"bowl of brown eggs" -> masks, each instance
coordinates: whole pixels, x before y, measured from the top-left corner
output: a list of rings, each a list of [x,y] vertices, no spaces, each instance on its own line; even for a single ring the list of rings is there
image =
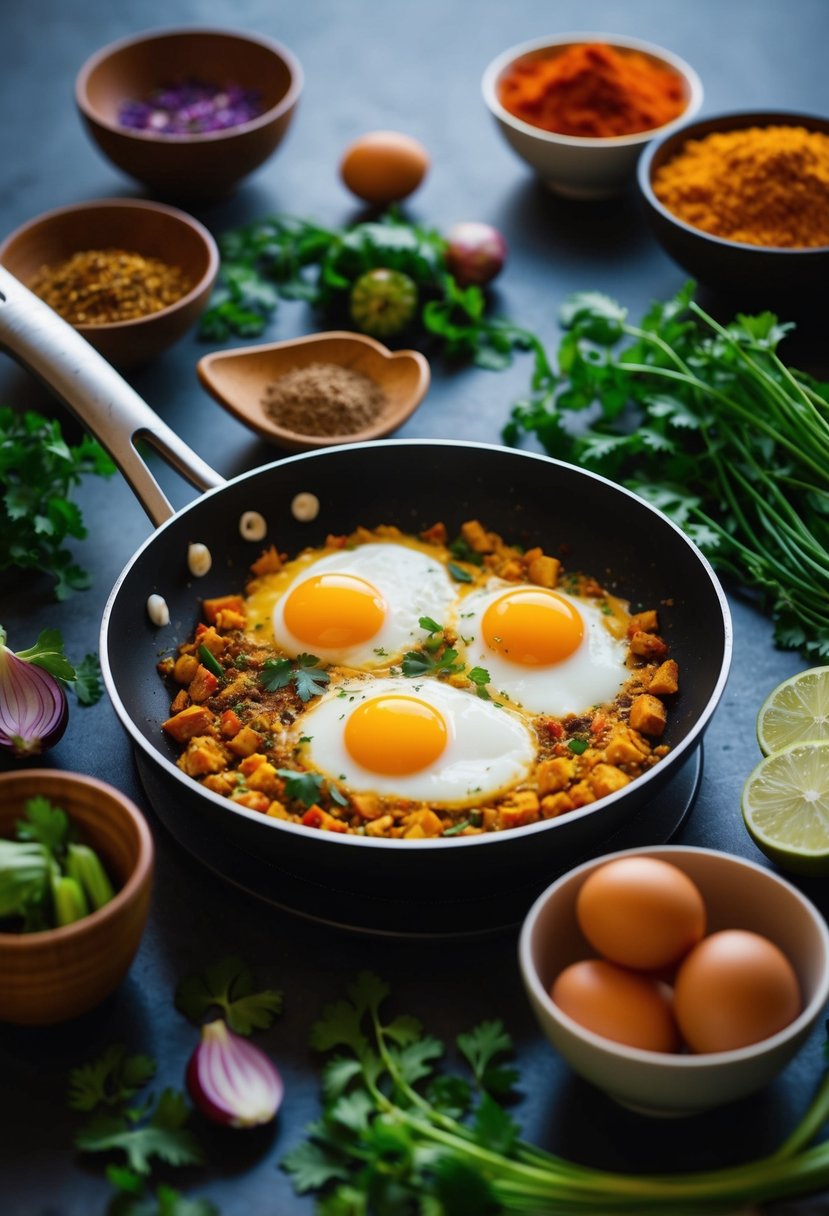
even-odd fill
[[[526,991],[543,1033],[574,1070],[622,1104],[648,1115],[687,1115],[733,1101],[762,1088],[790,1061],[813,1029],[829,996],[829,933],[819,912],[796,888],[762,865],[709,849],[666,845],[607,854],[570,871],[545,890],[527,914],[520,936],[519,960]]]

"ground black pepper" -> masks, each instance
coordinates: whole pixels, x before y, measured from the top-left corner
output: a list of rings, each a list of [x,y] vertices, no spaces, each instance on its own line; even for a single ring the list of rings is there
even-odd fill
[[[385,393],[375,381],[365,374],[337,364],[316,362],[283,374],[265,387],[262,404],[266,412],[278,425],[301,434],[322,436],[357,433],[375,421],[387,403]]]

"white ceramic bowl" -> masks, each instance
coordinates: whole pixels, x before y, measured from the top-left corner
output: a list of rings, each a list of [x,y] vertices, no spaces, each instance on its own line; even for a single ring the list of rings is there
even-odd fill
[[[565,874],[540,895],[526,916],[520,936],[519,961],[526,990],[542,1031],[574,1070],[622,1104],[650,1115],[690,1115],[743,1097],[765,1086],[794,1056],[820,1017],[829,996],[829,933],[820,913],[796,888],[766,868],[738,857],[707,849],[666,845],[622,851],[594,859]],[[577,927],[576,895],[589,874],[611,859],[628,856],[658,857],[682,869],[698,885],[707,906],[709,933],[730,927],[761,933],[777,945],[791,961],[801,986],[803,1011],[790,1025],[771,1037],[741,1049],[705,1054],[665,1054],[628,1047],[595,1034],[574,1022],[548,996],[553,980],[570,963],[596,955]]]
[[[693,68],[672,52],[640,39],[600,33],[570,33],[529,41],[506,50],[490,62],[481,80],[484,100],[508,144],[531,167],[550,189],[560,194],[576,198],[593,199],[611,196],[618,193],[634,180],[637,161],[642,148],[657,135],[661,135],[690,120],[700,109],[703,98],[702,83]],[[581,43],[603,43],[619,49],[637,51],[674,69],[684,82],[686,106],[674,120],[657,128],[632,135],[603,138],[578,137],[554,133],[532,125],[512,115],[498,99],[498,82],[516,60],[526,57],[540,58]]]

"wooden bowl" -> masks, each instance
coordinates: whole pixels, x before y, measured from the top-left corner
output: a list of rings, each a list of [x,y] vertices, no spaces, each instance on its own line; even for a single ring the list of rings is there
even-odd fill
[[[115,788],[92,777],[49,769],[28,769],[0,774],[0,837],[12,838],[15,820],[22,816],[26,800],[40,794],[66,811],[72,821],[77,824],[83,840],[96,850],[117,889],[111,902],[72,925],[35,933],[0,933],[0,1020],[21,1025],[50,1025],[78,1017],[103,1001],[123,979],[139,946],[148,911],[151,891],[154,850],[151,833],[138,808]]]
[[[198,360],[197,371],[201,383],[230,413],[263,438],[289,451],[296,452],[346,443],[366,441],[390,434],[409,417],[426,394],[431,379],[428,360],[417,350],[392,351],[374,338],[346,331],[331,331],[271,344],[265,344],[210,354]],[[279,426],[265,410],[262,400],[266,386],[283,374],[313,363],[337,364],[368,376],[383,389],[386,400],[383,410],[373,424],[358,431],[333,435],[302,433]]]
[[[178,198],[209,198],[227,194],[276,150],[290,123],[304,83],[300,63],[288,49],[262,36],[208,28],[184,28],[146,32],[108,45],[89,58],[78,72],[75,88],[76,103],[88,132],[101,151],[121,170],[150,187],[156,194]],[[249,122],[220,131],[170,136],[120,126],[117,113],[122,102],[145,99],[157,88],[191,78],[213,83],[234,83],[260,93],[265,111]]]
[[[207,229],[187,213],[162,204],[128,199],[105,199],[56,209],[32,219],[8,236],[0,247],[0,262],[26,286],[44,265],[58,265],[79,251],[115,248],[159,259],[172,266],[179,266],[193,286],[178,301],[156,312],[137,319],[103,324],[74,326],[108,361],[123,369],[149,360],[177,341],[195,324],[209,298],[220,265],[217,245]]]

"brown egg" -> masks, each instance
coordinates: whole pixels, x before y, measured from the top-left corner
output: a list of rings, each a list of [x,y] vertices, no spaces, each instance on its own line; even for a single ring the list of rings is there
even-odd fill
[[[766,938],[745,930],[725,930],[708,936],[688,954],[678,970],[674,993],[675,1015],[684,1040],[694,1052],[716,1052],[732,1050],[760,1041],[781,1030],[797,1017],[802,1007],[798,981],[792,965],[779,948]]]
[[[591,872],[578,893],[576,911],[579,927],[594,949],[606,958],[623,966],[647,970],[670,967],[703,937],[706,926],[706,913],[702,896],[693,881],[679,868],[660,859],[644,856],[633,856],[610,861]]]
[[[421,183],[429,167],[429,156],[423,145],[411,137],[395,131],[375,131],[366,134],[352,143],[346,150],[340,164],[340,174],[346,187],[358,197],[371,204],[380,206],[401,200],[411,194]]]
[[[550,994],[554,1002],[569,1016],[585,1028],[608,1039],[633,1047],[658,1052],[671,1052],[679,1050],[680,1042],[672,1011],[670,989],[658,980],[617,966],[604,960],[583,960],[563,969],[552,986]]]

